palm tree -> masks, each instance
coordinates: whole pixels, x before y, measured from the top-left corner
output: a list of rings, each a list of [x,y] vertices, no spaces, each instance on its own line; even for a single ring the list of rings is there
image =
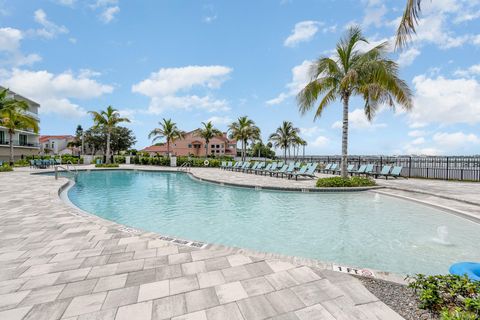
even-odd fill
[[[9,135],[10,159],[10,164],[13,165],[14,163],[14,145],[13,138],[17,130],[25,130],[32,129],[34,133],[38,133],[39,129],[38,121],[30,115],[25,114],[25,108],[21,103],[15,106],[14,102],[3,109],[0,114],[1,117],[0,122],[2,126],[6,127]]]
[[[398,28],[396,33],[396,37],[395,48],[401,48],[405,47],[412,34],[416,32],[416,28],[421,11],[421,4],[422,0],[408,0]]]
[[[242,153],[241,154],[242,161],[245,160],[246,154],[246,150],[248,141],[255,141],[260,139],[260,129],[256,126],[254,121],[250,119],[246,116],[238,117],[238,120],[229,125],[230,139],[236,139],[237,141],[241,141],[242,145],[241,146]]]
[[[211,139],[218,136],[222,136],[223,134],[221,131],[214,127],[211,121],[207,122],[209,123],[201,122],[204,127],[203,129],[199,129],[197,133],[198,136],[204,139],[205,139],[206,145],[206,158],[209,155],[208,150],[209,143]]]
[[[336,57],[332,58],[324,57],[319,58],[311,67],[311,80],[297,96],[299,111],[303,114],[312,109],[317,100],[321,98],[315,113],[315,119],[321,116],[324,109],[339,98],[343,104],[342,151],[341,172],[343,177],[347,177],[348,122],[349,102],[352,96],[360,96],[365,100],[364,109],[366,117],[371,120],[379,106],[386,104],[392,108],[395,108],[395,101],[405,109],[409,111],[412,107],[412,93],[405,81],[399,78],[397,63],[387,58],[387,42],[383,43],[363,53],[356,48],[360,43],[369,43],[363,36],[360,27],[351,27],[347,34],[336,46]]]
[[[299,129],[293,126],[292,122],[288,121],[283,121],[282,125],[276,129],[276,132],[271,134],[269,139],[273,144],[275,148],[279,148],[284,150],[284,158],[286,161],[287,155],[287,151],[293,144],[297,136],[298,138]]]
[[[90,114],[92,114],[94,122],[94,127],[99,128],[105,131],[107,135],[106,148],[106,163],[109,164],[111,163],[110,150],[111,135],[113,130],[119,123],[126,122],[130,122],[129,118],[120,117],[119,111],[115,109],[111,106],[108,106],[106,111],[96,112],[98,111],[89,111]]]
[[[294,156],[297,157],[299,156],[300,151],[300,147],[304,146],[303,147],[303,157],[305,154],[305,147],[307,144],[307,142],[297,134],[293,137],[292,145],[294,149]]]
[[[183,139],[184,134],[171,119],[167,119],[163,118],[162,121],[164,122],[159,122],[160,128],[156,128],[151,131],[148,137],[149,139],[153,138],[152,143],[160,139],[165,138],[166,140],[168,157],[170,157],[170,143],[177,139]]]
[[[2,111],[9,109],[15,109],[25,111],[29,110],[28,109],[28,105],[25,101],[12,98],[8,96],[9,89],[4,89],[0,91],[0,116],[2,113]],[[1,120],[1,115],[0,118]]]

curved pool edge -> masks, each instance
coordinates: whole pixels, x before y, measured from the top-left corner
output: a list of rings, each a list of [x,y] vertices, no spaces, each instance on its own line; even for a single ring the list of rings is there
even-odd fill
[[[344,269],[373,272],[374,276],[373,278],[403,285],[407,284],[406,275],[369,268],[362,268],[357,266],[345,265],[339,263],[322,261],[317,259],[267,252],[213,243],[207,243],[190,239],[181,238],[171,235],[162,235],[158,233],[129,226],[110,220],[102,218],[93,213],[83,210],[70,201],[68,194],[69,189],[75,185],[75,182],[62,176],[62,178],[68,180],[58,189],[58,196],[61,201],[76,211],[75,215],[88,219],[93,222],[102,225],[108,224],[110,226],[115,228],[120,231],[141,236],[147,236],[172,243],[172,244],[182,246],[188,246],[202,250],[218,250],[227,251],[232,254],[242,254],[257,259],[279,260],[299,266],[306,266],[331,271],[340,272],[335,268],[340,267]],[[372,278],[362,274],[356,274],[348,273],[354,275],[362,277]],[[170,170],[156,170],[164,172],[173,172]],[[202,244],[201,247],[190,244]],[[148,172],[153,170],[144,170]]]

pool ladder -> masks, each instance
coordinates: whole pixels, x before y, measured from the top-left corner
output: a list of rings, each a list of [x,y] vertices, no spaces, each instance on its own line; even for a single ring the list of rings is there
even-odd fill
[[[64,169],[62,170],[72,174],[74,178],[75,182],[78,175],[78,171],[77,169],[71,161],[66,162],[66,166],[59,165],[55,166],[55,179],[58,180],[59,172],[59,168]],[[69,168],[73,168],[73,170],[71,169]]]
[[[188,172],[190,172],[191,164],[188,162],[184,162],[182,165],[177,168],[177,171]]]

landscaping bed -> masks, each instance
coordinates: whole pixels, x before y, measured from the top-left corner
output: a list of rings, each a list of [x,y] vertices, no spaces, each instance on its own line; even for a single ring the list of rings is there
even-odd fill
[[[316,187],[325,188],[336,188],[336,187],[340,188],[359,187],[367,187],[376,186],[376,182],[368,177],[362,177],[357,176],[353,177],[349,177],[345,178],[339,177],[333,177],[319,178],[316,183]]]

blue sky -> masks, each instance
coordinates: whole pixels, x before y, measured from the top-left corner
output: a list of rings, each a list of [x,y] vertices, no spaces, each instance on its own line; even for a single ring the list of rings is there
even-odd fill
[[[351,24],[359,24],[372,44],[392,40],[405,1],[355,0],[186,1],[68,0],[0,0],[0,84],[41,103],[41,134],[72,134],[77,124],[87,128],[93,124],[86,111],[103,109],[111,104],[133,120],[128,126],[135,131],[138,149],[148,145],[147,133],[163,118],[171,118],[184,130],[193,130],[203,121],[212,120],[220,130],[239,116],[249,115],[261,129],[264,140],[286,119],[302,129],[302,136],[309,142],[307,154],[340,154],[341,129],[338,122],[341,116],[340,102],[331,105],[319,120],[313,121],[313,112],[301,117],[295,102],[295,95],[306,81],[306,71],[311,62],[321,56],[330,56],[337,41]],[[409,48],[400,53],[392,52],[391,57],[399,62],[402,76],[409,83],[414,94],[414,110],[408,113],[383,109],[370,124],[361,111],[362,101],[355,98],[351,104],[350,154],[480,154],[480,0],[434,0],[423,2],[423,13],[417,35]]]

